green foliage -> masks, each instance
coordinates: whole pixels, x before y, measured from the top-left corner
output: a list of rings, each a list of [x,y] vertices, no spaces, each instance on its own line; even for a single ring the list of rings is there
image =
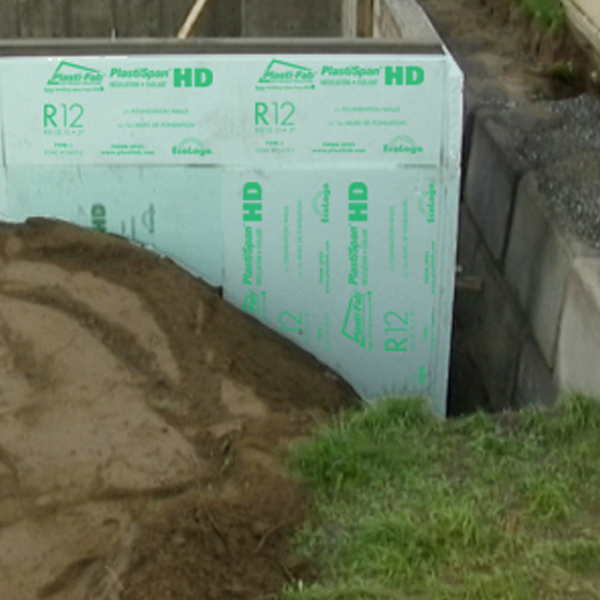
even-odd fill
[[[555,34],[559,34],[563,32],[566,26],[566,16],[564,7],[561,0],[512,0],[519,5],[543,27]]]
[[[316,514],[298,535],[298,548],[322,567],[320,583],[296,582],[286,593],[287,600],[379,599],[478,600],[538,600],[600,598],[600,462],[600,403],[583,396],[571,396],[553,411],[533,410],[495,415],[477,414],[467,418],[443,421],[435,417],[424,400],[389,400],[376,407],[346,414],[312,441],[296,449],[289,464],[315,493]]]

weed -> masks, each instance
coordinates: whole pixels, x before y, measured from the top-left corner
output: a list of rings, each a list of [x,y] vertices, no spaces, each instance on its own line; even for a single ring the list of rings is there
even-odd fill
[[[566,15],[564,7],[561,0],[513,0],[516,4],[520,6],[543,27],[556,35],[563,33],[566,27]]]

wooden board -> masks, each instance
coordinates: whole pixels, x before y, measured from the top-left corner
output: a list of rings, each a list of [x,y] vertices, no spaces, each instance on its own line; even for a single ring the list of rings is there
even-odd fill
[[[113,4],[112,0],[70,0],[71,15],[70,24],[70,37],[109,38],[115,26],[112,3]]]
[[[115,26],[117,37],[158,37],[162,35],[161,16],[161,0],[118,0],[115,4]]]
[[[15,38],[19,36],[18,23],[17,0],[0,0],[0,12],[1,16],[0,21],[0,38]]]

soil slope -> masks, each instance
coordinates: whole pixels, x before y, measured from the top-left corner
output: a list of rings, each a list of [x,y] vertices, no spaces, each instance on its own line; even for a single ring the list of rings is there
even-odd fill
[[[23,226],[0,225],[0,597],[4,600],[137,600],[263,598],[278,591],[290,579],[309,576],[306,566],[288,552],[285,539],[303,514],[303,494],[282,472],[278,456],[287,443],[306,435],[330,413],[354,401],[347,386],[317,363],[223,302],[217,292],[192,279],[174,264],[118,238],[89,232],[56,221],[32,220]]]

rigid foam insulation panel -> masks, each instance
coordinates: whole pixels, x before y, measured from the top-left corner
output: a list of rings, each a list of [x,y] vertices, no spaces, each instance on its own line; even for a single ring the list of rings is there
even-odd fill
[[[343,376],[365,400],[373,401],[395,393],[431,396],[439,413],[445,413],[457,226],[462,94],[462,74],[441,45],[367,41],[341,42],[232,40],[220,42],[73,43],[54,45],[11,43],[0,47],[0,212],[5,220],[22,221],[31,216],[47,216],[127,237],[170,257],[214,286],[221,286],[226,299],[299,345]]]

